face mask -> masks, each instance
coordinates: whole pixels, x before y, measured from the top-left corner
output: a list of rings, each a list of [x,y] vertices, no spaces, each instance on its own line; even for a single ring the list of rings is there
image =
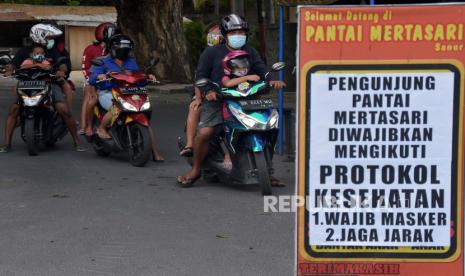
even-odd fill
[[[113,49],[111,52],[113,58],[117,58],[121,60],[124,60],[129,57],[130,49],[131,48],[122,48],[118,49]]]
[[[33,54],[32,57],[32,59],[36,62],[42,63],[45,59],[45,55],[41,54]]]
[[[46,48],[50,50],[51,49],[52,49],[55,43],[55,41],[53,40],[48,40],[47,43]]]
[[[246,41],[246,35],[229,35],[228,38],[228,45],[233,48],[235,49],[239,49],[245,45]]]

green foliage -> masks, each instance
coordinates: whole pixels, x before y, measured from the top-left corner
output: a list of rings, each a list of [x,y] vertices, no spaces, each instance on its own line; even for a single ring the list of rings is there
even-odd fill
[[[198,21],[192,21],[184,23],[184,32],[186,40],[187,45],[187,52],[191,66],[195,66],[197,63],[200,56],[206,45],[206,33],[205,35],[206,26],[202,23]]]

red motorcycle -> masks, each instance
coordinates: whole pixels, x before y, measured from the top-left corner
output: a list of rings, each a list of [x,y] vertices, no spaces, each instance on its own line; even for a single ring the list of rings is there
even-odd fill
[[[112,94],[113,107],[111,107],[112,117],[109,130],[112,139],[102,139],[95,134],[89,139],[96,153],[100,156],[107,157],[112,152],[127,152],[131,164],[138,167],[144,166],[150,159],[152,155],[151,139],[149,127],[150,127],[151,108],[146,86],[149,81],[147,75],[141,72],[111,72],[107,74],[107,79],[102,81],[110,81],[112,84],[111,96]],[[95,129],[100,123],[103,117],[107,111],[98,103],[94,109],[94,133],[96,133]],[[152,60],[149,68],[155,65],[157,61]],[[95,60],[94,65],[99,66],[99,60]]]

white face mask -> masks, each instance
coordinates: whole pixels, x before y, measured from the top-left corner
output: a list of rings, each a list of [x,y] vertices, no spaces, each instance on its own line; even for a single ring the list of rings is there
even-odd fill
[[[55,43],[56,42],[52,39],[50,40],[48,40],[47,43],[46,48],[50,50],[51,49],[52,49]]]

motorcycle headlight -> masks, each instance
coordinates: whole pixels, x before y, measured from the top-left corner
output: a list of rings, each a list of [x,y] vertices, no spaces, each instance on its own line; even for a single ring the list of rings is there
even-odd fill
[[[38,105],[38,104],[42,99],[44,95],[43,94],[39,94],[31,97],[27,96],[22,96],[22,100],[23,100],[25,106],[34,106]]]
[[[121,105],[122,105],[123,109],[129,111],[136,112],[138,111],[136,107],[130,103],[126,101],[120,97],[118,97],[118,100]]]
[[[150,109],[151,107],[151,105],[149,101],[147,100],[141,107],[141,111],[145,111]]]
[[[230,106],[231,113],[248,129],[266,129],[267,124],[256,119],[242,112],[236,108],[232,106]]]

